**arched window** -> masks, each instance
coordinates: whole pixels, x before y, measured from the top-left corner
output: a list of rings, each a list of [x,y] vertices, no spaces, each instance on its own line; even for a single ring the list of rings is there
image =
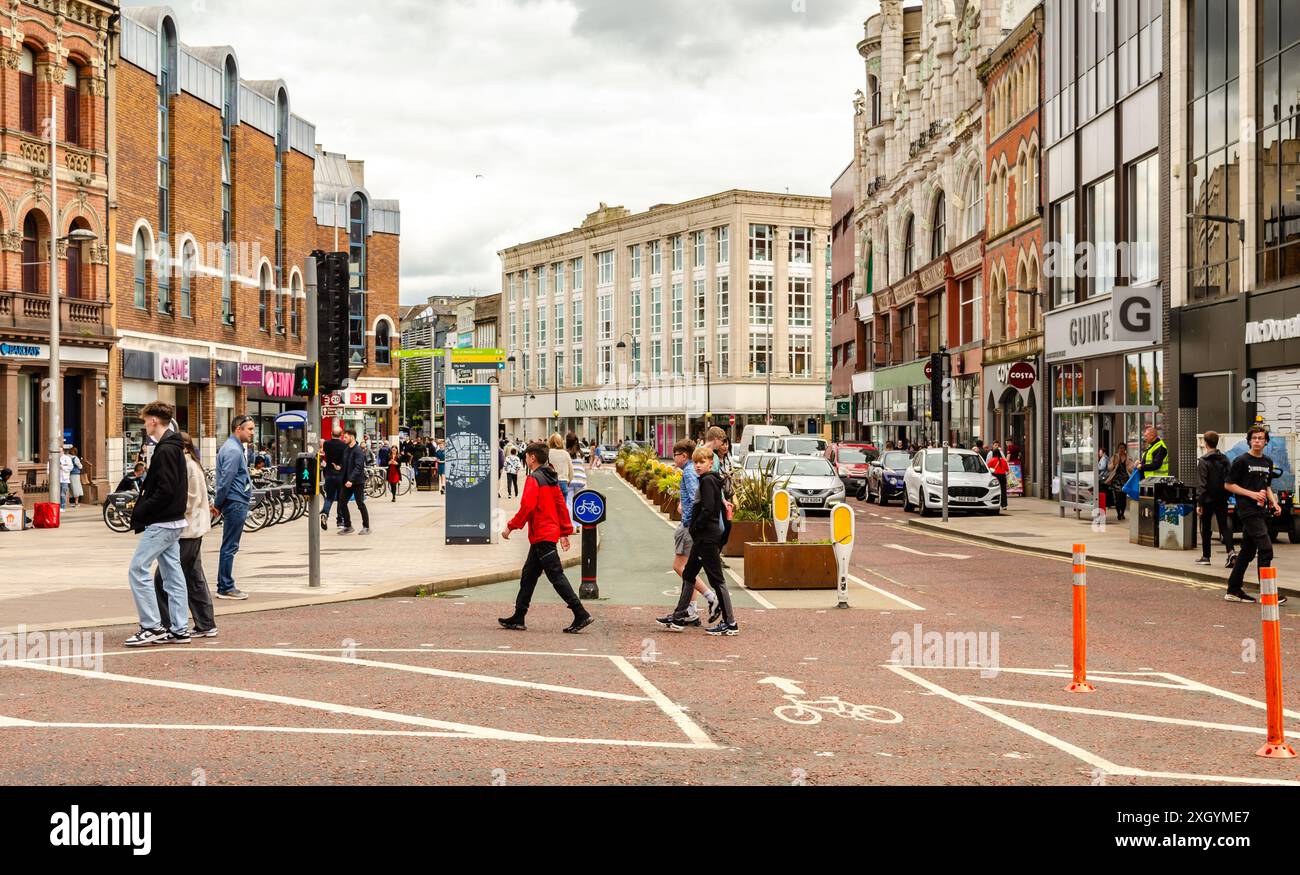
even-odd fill
[[[930,257],[932,261],[943,255],[946,250],[946,201],[944,193],[940,190],[935,203],[932,218],[931,250]]]
[[[1022,323],[1022,331],[1038,331],[1039,321],[1039,305],[1040,273],[1037,254],[1036,250],[1030,248],[1030,255],[1026,289],[1034,293],[1027,296],[1028,303],[1026,319]]]
[[[982,229],[984,224],[984,211],[982,177],[981,167],[976,166],[969,175],[965,197],[965,219],[964,238],[968,239],[979,233]]]
[[[1021,293],[1030,290],[1030,283],[1028,277],[1028,264],[1022,252],[1018,265],[1016,283],[1016,307],[1017,315],[1014,336],[1019,337],[1026,333],[1026,322],[1023,316],[1022,306],[1026,299],[1032,297]]]
[[[39,243],[39,224],[37,215],[33,210],[24,218],[21,254],[22,264],[22,290],[26,295],[41,295],[40,280],[40,267],[42,260]]]
[[[146,309],[148,305],[147,298],[147,281],[149,248],[148,239],[143,228],[139,228],[136,234],[134,244],[134,304],[136,308]]]
[[[375,339],[375,354],[376,364],[383,365],[391,365],[391,340],[389,324],[386,320],[381,320],[378,324]]]
[[[264,331],[268,330],[268,313],[270,306],[270,295],[271,273],[269,268],[264,266],[260,274],[259,283],[259,328]]]
[[[185,318],[193,318],[193,279],[196,257],[196,247],[192,241],[187,240],[183,249],[181,263],[181,287],[180,294],[181,316]]]
[[[23,131],[32,134],[36,134],[36,99],[35,56],[32,50],[25,46],[21,50],[19,65],[19,90],[20,126]]]
[[[80,107],[79,92],[78,86],[80,75],[80,68],[75,62],[69,62],[65,71],[64,82],[64,119],[65,141],[72,144],[81,145]]]
[[[1038,148],[1036,144],[1031,144],[1028,155],[1028,182],[1026,202],[1028,215],[1037,213],[1040,201],[1039,182],[1039,161]]]
[[[290,331],[293,336],[299,336],[300,330],[300,308],[302,296],[302,281],[300,275],[294,274],[291,280],[290,297]]]
[[[233,167],[232,162],[232,131],[237,118],[238,74],[232,57],[227,55],[223,80],[222,134],[222,236],[222,324],[234,325],[234,302],[232,276],[233,221],[232,204]]]
[[[910,275],[914,270],[914,216],[909,215],[904,225],[904,237],[903,244],[904,248],[903,271],[903,277]]]
[[[1004,266],[999,269],[999,281],[996,302],[998,325],[998,340],[1003,341],[1009,339],[1008,284]]]
[[[870,125],[875,126],[881,124],[881,95],[878,77],[869,74],[868,79]]]
[[[69,241],[65,257],[65,278],[62,293],[69,297],[74,298],[91,297],[83,293],[89,290],[84,288],[83,279],[83,244]],[[70,230],[88,229],[86,220],[78,218],[72,224]]]
[[[353,364],[364,364],[366,357],[365,326],[366,322],[366,294],[368,287],[367,269],[368,203],[362,193],[354,193],[350,200],[348,225],[349,237],[350,292],[349,299],[350,312],[349,335],[350,359]]]

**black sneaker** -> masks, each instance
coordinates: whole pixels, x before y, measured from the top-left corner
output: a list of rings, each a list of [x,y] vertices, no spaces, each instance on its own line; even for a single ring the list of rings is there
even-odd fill
[[[594,617],[588,613],[580,617],[576,616],[572,624],[562,630],[564,633],[575,634],[580,632],[594,622]]]
[[[1224,601],[1246,603],[1255,603],[1256,599],[1243,591],[1228,590],[1224,596]]]
[[[216,627],[206,630],[199,630],[197,628],[190,630],[190,636],[195,639],[204,638],[213,638],[218,636],[218,629]]]
[[[686,617],[678,615],[674,613],[663,617],[657,618],[656,622],[675,632],[679,632],[683,631],[687,625],[700,625],[698,618],[692,621]]]
[[[161,627],[150,630],[142,628],[138,632],[123,642],[124,646],[131,647],[153,646],[165,643],[170,634]]]
[[[190,644],[192,640],[192,634],[188,630],[180,633],[169,632],[164,643],[169,644]]]
[[[1278,606],[1285,604],[1288,600],[1287,596],[1280,593],[1278,595],[1277,602]]]
[[[709,624],[716,624],[722,615],[723,611],[720,598],[716,597],[711,605],[708,620]]]
[[[1227,556],[1225,560],[1225,567],[1230,569],[1234,567],[1237,557],[1237,553],[1231,551]]]
[[[1210,558],[1205,556],[1201,556],[1195,560],[1195,564],[1205,566],[1209,566],[1211,563]]]
[[[526,631],[526,626],[522,618],[518,619],[512,616],[508,618],[498,618],[499,623],[504,629],[519,631]]]
[[[219,591],[216,596],[218,599],[235,600],[246,600],[248,595],[236,588],[223,592]]]
[[[729,623],[723,622],[706,630],[706,634],[713,636],[734,636],[738,634],[738,625],[734,622]]]
[[[345,535],[353,533],[354,530],[350,527],[344,527],[339,529],[337,533],[339,535]]]
[[[328,516],[324,513],[320,513],[320,526],[322,531],[328,531]]]

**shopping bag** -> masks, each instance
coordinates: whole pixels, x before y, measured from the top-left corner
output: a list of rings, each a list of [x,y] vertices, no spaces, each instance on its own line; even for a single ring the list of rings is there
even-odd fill
[[[56,502],[39,502],[34,505],[34,528],[41,529],[58,528],[60,524],[60,505]]]
[[[1139,499],[1140,495],[1139,485],[1142,479],[1142,475],[1140,469],[1134,469],[1125,484],[1122,490],[1126,496],[1135,501]]]

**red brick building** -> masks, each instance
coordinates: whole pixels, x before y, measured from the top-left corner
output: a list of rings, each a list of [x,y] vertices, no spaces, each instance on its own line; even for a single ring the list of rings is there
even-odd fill
[[[112,426],[106,405],[110,354],[114,341],[110,310],[109,243],[109,149],[106,94],[109,32],[116,14],[116,3],[97,0],[36,0],[8,4],[0,21],[0,423],[0,466],[16,470],[11,484],[33,501],[48,490],[45,473],[51,434],[41,387],[49,374],[51,233],[57,239],[54,275],[60,288],[62,423],[65,439],[81,450],[93,497],[113,474],[104,447]],[[77,228],[91,231],[97,240],[70,244],[62,239]],[[51,199],[51,157],[57,169],[57,199]],[[50,108],[54,108],[54,155],[50,148]]]
[[[857,164],[852,162],[833,183],[831,191],[831,361],[831,390],[833,406],[828,413],[833,439],[837,441],[851,441],[859,438],[856,407],[854,400],[853,374],[864,368],[866,363],[865,326],[858,316],[857,295],[854,207],[857,184]],[[847,414],[838,412],[847,405]]]
[[[286,462],[301,449],[303,429],[285,427],[306,404],[291,394],[291,369],[306,358],[305,262],[314,248],[353,252],[356,390],[356,424],[383,438],[395,433],[396,375],[389,343],[376,347],[375,337],[393,338],[398,298],[397,202],[373,202],[364,187],[361,164],[320,150],[313,125],[292,112],[290,89],[283,80],[249,81],[240,78],[239,58],[231,47],[188,47],[180,39],[178,18],[166,7],[124,9],[111,87],[114,158],[110,197],[114,204],[114,311],[120,346],[111,363],[109,466],[119,472],[140,448],[139,409],[157,397],[176,404],[180,426],[194,436],[205,459],[211,458],[238,412],[256,417],[258,445],[271,444],[274,457]]]
[[[1039,116],[1040,46],[1043,23],[1042,6],[1037,6],[994,50],[978,71],[984,87],[986,198],[988,214],[984,260],[984,344],[981,398],[985,443],[997,440],[1017,451],[1026,494],[1045,495],[1051,479],[1041,471],[1044,429],[1042,302],[1040,296],[1042,225]]]

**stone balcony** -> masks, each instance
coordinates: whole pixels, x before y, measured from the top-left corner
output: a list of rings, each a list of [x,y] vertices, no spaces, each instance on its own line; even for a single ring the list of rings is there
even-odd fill
[[[33,295],[11,290],[0,290],[0,330],[48,338],[50,323],[50,300],[48,295]],[[101,300],[62,297],[60,303],[60,319],[61,333],[65,338],[78,337],[98,337],[112,339],[114,334],[109,321],[109,303]]]

